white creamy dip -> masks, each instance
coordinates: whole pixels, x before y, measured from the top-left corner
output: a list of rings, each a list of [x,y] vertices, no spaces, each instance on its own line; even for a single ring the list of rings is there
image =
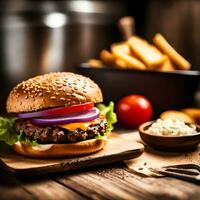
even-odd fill
[[[171,118],[163,120],[160,119],[156,120],[147,130],[148,133],[156,135],[169,136],[182,136],[196,134],[197,132],[196,126],[191,124],[191,125],[186,124],[184,121],[176,119],[169,119]]]

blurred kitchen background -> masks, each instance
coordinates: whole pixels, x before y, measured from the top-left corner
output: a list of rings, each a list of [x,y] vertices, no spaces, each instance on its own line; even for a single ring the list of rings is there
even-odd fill
[[[121,16],[132,15],[135,19],[136,33],[145,38],[150,40],[155,33],[161,32],[183,56],[189,60],[193,65],[192,70],[200,70],[200,28],[199,24],[200,12],[200,1],[196,0],[138,0],[134,1],[128,0],[55,0],[48,1],[38,0],[0,0],[0,82],[1,98],[0,111],[5,112],[5,101],[10,89],[19,82],[32,76],[52,71],[74,71],[76,66],[80,63],[86,61],[90,58],[98,57],[100,50],[109,47],[111,43],[122,40],[122,37],[116,25]]]

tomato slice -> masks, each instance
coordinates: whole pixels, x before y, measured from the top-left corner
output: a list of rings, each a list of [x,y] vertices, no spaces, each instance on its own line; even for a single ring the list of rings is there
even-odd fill
[[[92,102],[87,102],[87,103],[75,105],[63,107],[53,109],[49,110],[48,111],[49,114],[54,115],[60,115],[73,113],[85,111],[91,110],[94,106],[94,103]]]
[[[94,107],[94,103],[92,102],[87,102],[87,103],[75,105],[63,107],[53,108],[45,110],[33,112],[25,113],[20,113],[16,115],[19,118],[30,118],[43,117],[41,118],[52,117],[50,118],[57,116],[71,114],[86,111],[90,110]]]

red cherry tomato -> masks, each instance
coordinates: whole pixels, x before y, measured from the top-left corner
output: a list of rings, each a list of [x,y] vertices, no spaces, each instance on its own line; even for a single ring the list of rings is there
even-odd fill
[[[116,109],[118,120],[121,124],[127,127],[131,128],[135,128],[142,124],[143,123],[148,121],[151,120],[152,114],[152,107],[150,101],[144,97],[140,95],[128,95],[130,96],[123,97],[117,104]]]

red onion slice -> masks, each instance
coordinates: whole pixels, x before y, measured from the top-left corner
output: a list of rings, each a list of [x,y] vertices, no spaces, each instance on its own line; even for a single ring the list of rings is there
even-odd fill
[[[76,122],[81,122],[90,121],[96,119],[99,115],[99,110],[96,108],[91,109],[93,110],[87,111],[85,112],[76,116],[74,116],[74,115],[70,117],[71,116],[66,117],[52,118],[46,119],[48,118],[38,118],[32,119],[32,123],[34,124],[41,125],[51,125],[64,124]]]

